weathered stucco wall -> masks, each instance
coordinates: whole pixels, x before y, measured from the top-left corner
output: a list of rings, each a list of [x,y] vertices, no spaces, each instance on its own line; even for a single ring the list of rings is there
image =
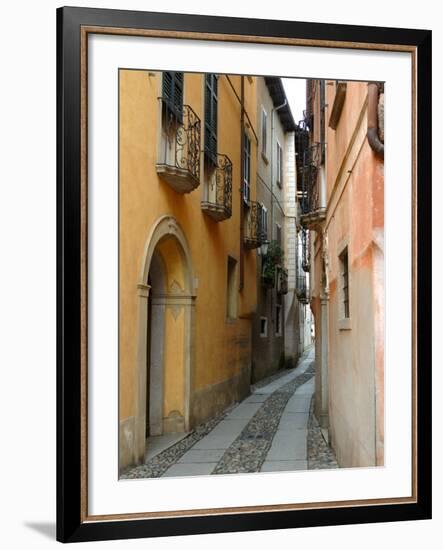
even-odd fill
[[[328,358],[328,400],[330,437],[341,467],[382,465],[384,461],[384,252],[384,180],[383,163],[373,153],[366,138],[367,122],[367,84],[348,82],[346,99],[336,131],[326,126],[326,170],[327,210],[326,219],[322,227],[326,237],[326,264],[328,300],[327,304],[328,324],[327,352]],[[321,350],[320,293],[324,287],[321,277],[323,259],[320,238],[317,237],[314,264],[313,308],[316,324],[316,356],[320,357]],[[345,320],[343,310],[343,283],[340,256],[346,246],[348,251],[349,279],[349,318]],[[326,84],[326,125],[334,99],[335,83]]]

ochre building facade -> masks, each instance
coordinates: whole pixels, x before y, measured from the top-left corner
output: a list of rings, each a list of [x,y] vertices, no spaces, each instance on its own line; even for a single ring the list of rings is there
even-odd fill
[[[119,76],[120,111],[119,120],[119,407],[120,470],[144,460],[147,436],[188,431],[248,394],[251,377],[251,325],[256,306],[257,286],[257,248],[260,244],[259,213],[256,202],[257,136],[256,79],[238,76],[121,70]]]

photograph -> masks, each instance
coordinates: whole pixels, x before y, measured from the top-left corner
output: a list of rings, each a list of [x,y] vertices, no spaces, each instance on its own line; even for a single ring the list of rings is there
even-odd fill
[[[428,291],[430,227],[428,222],[430,142],[430,31],[420,30],[148,12],[65,7],[57,11],[58,61],[58,234],[57,538],[63,542],[292,528],[430,518],[430,400]]]
[[[384,232],[384,82],[164,71],[118,67],[118,333],[119,407],[118,429],[120,482],[145,478],[222,475],[384,466],[384,349],[385,345]]]

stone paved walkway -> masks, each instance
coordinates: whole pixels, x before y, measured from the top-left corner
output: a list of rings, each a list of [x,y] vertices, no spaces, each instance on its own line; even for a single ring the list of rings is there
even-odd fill
[[[258,472],[308,470],[308,427],[311,400],[314,390],[313,366],[314,352],[311,348],[302,358],[297,367],[269,378],[267,383],[260,383],[253,387],[251,395],[239,404],[217,417],[200,426],[174,444],[152,456],[152,452],[147,455],[146,463],[126,471],[122,478],[171,477],[249,472]],[[315,463],[315,455],[311,453],[311,464]],[[334,467],[333,462],[328,460],[328,467]],[[161,450],[162,440],[156,443]]]

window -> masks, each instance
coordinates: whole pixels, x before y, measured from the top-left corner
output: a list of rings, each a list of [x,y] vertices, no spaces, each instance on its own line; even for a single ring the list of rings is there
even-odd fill
[[[229,256],[228,255],[227,270],[227,288],[226,315],[228,319],[235,319],[237,316],[237,298],[236,275],[236,265],[237,263],[235,259]]]
[[[261,213],[260,228],[263,239],[267,240],[268,217],[268,212],[266,208],[262,203],[261,206]]]
[[[250,198],[250,171],[251,149],[251,143],[249,138],[244,131],[244,142],[243,165],[243,197],[245,202],[249,204]]]
[[[217,128],[218,84],[218,77],[214,74],[205,74],[205,141],[204,145],[205,157],[208,161],[214,165],[217,165]]]
[[[263,337],[267,337],[268,333],[267,334],[268,328],[267,317],[260,317],[260,336]]]
[[[339,258],[340,262],[341,293],[342,309],[342,318],[349,319],[350,315],[349,302],[349,279],[348,256],[348,248],[346,247],[341,254]]]
[[[275,309],[275,335],[277,336],[281,336],[281,309],[282,309],[280,304],[276,304]]]
[[[267,115],[266,111],[262,108],[261,127],[261,143],[262,147],[261,148],[262,153],[266,158],[267,148]]]
[[[276,224],[276,240],[279,246],[281,247],[282,243],[282,232],[281,227],[277,222]]]
[[[277,141],[276,147],[277,145],[277,157],[276,162],[277,160],[277,184],[281,187],[282,187],[283,179],[283,157],[282,148],[278,142]]]
[[[170,113],[174,114],[177,118],[182,118],[183,102],[183,72],[169,72],[163,72],[162,89],[162,95],[165,102],[166,110]]]

